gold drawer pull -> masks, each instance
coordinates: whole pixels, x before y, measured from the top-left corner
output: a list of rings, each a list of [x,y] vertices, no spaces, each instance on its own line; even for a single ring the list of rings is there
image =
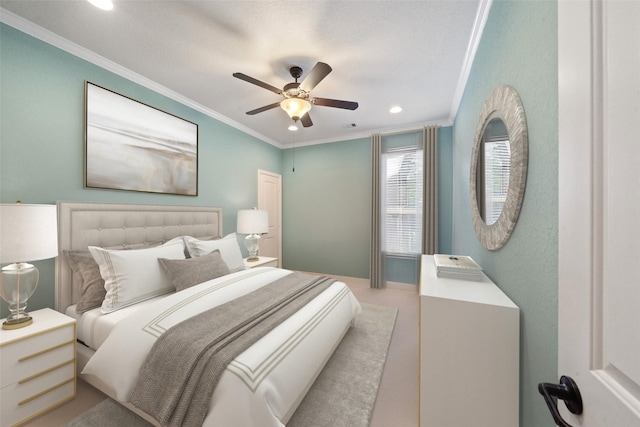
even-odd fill
[[[69,383],[74,382],[75,378],[73,377],[69,379],[50,388],[28,398],[18,403],[19,407],[34,400],[48,393]]]
[[[47,353],[66,346],[74,343],[75,341],[74,340],[70,340],[61,344],[46,349],[18,359],[18,362],[23,362],[30,359]]]
[[[29,377],[22,379],[18,381],[18,384],[23,384],[51,372],[63,367],[69,364],[75,363],[75,359],[70,359],[72,360],[67,361],[43,371]]]

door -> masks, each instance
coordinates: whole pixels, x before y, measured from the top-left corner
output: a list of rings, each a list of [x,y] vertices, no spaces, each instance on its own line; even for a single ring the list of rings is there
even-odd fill
[[[567,425],[591,427],[609,426],[640,427],[640,1],[572,1],[560,0],[558,8],[559,108],[559,341],[558,356],[559,374],[571,377],[579,388],[584,406],[582,415],[573,415],[559,402],[560,412]]]
[[[258,209],[268,211],[269,228],[269,232],[262,236],[259,255],[278,258],[278,265],[282,268],[282,211],[282,192],[281,175],[263,170],[258,170]]]

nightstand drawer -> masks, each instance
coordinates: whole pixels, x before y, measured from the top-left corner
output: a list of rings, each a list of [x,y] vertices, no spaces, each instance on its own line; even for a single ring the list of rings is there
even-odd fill
[[[14,382],[21,381],[38,373],[75,359],[75,328],[73,323],[65,326],[25,338],[2,346],[2,355],[0,375],[1,379],[0,387],[3,387]]]
[[[14,383],[0,389],[0,426],[12,426],[19,422],[36,416],[75,397],[75,361],[73,360],[66,364],[50,371],[41,374],[21,383]]]
[[[76,324],[74,319],[51,309],[47,308],[31,312],[33,323],[26,327],[9,330],[0,329],[0,427],[20,425],[73,398],[76,392]]]

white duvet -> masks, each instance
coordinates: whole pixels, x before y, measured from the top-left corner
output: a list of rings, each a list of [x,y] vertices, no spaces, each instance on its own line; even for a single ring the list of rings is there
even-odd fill
[[[223,374],[212,398],[204,426],[229,427],[244,426],[283,427],[289,419],[361,309],[360,305],[344,283],[336,282],[311,302],[232,361]],[[98,383],[104,392],[122,402],[126,402],[148,353],[158,337],[172,326],[189,317],[250,292],[290,273],[288,270],[266,267],[260,267],[235,273],[203,283],[153,302],[119,322],[82,371],[82,376],[90,376],[90,383]]]

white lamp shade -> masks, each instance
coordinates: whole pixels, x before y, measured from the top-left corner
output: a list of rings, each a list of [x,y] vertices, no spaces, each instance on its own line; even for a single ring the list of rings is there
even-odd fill
[[[268,212],[264,210],[250,209],[245,210],[239,210],[237,218],[237,232],[241,234],[263,234],[268,232]]]
[[[7,204],[0,204],[0,263],[30,262],[58,256],[57,227],[57,209],[55,205]]]

